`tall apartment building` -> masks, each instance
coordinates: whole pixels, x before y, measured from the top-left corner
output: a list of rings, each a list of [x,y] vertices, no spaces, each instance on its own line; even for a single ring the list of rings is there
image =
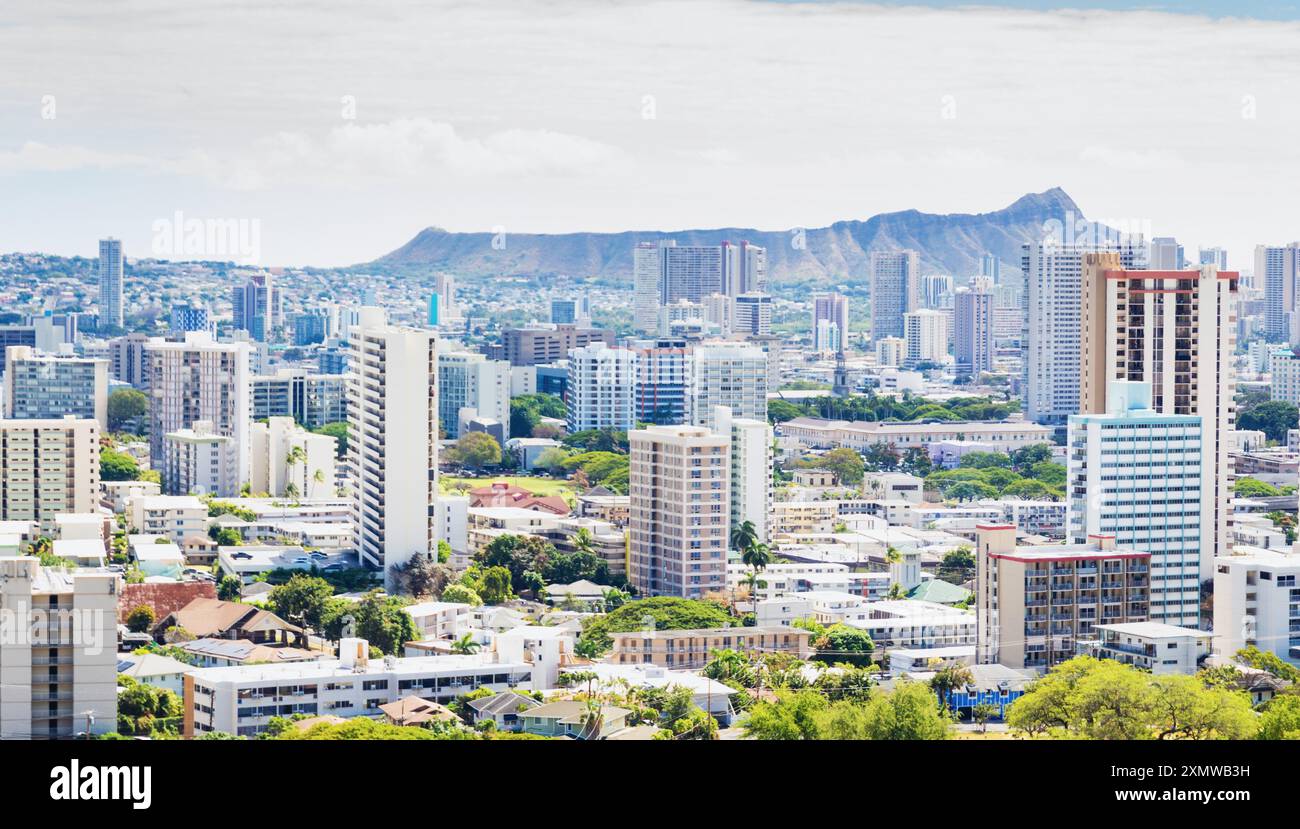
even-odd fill
[[[508,427],[510,416],[510,364],[502,360],[490,360],[485,355],[461,351],[440,351],[438,358],[438,398],[440,423],[448,440],[460,437],[460,413],[462,409],[473,409],[478,417],[494,419]]]
[[[1113,536],[1090,536],[1085,544],[1016,546],[1016,527],[1004,524],[985,524],[977,526],[977,601],[976,660],[978,664],[1000,664],[1011,668],[1044,671],[1075,656],[1078,639],[1094,639],[1094,625],[1147,621],[1150,554],[1116,546]]]
[[[98,269],[99,287],[99,301],[98,306],[101,332],[107,327],[121,328],[124,324],[124,260],[120,240],[110,238],[99,241],[99,265]]]
[[[953,345],[957,376],[978,378],[982,373],[992,371],[994,347],[994,298],[992,292],[980,286],[958,289],[954,296]]]
[[[1151,270],[1166,271],[1174,271],[1183,270],[1186,266],[1183,246],[1173,237],[1154,237],[1151,241],[1148,254],[1148,266]]]
[[[444,323],[461,319],[461,313],[456,298],[455,279],[453,275],[444,273],[435,274],[434,285],[435,293],[439,298],[439,318]]]
[[[190,427],[167,433],[164,437],[164,457],[161,477],[163,493],[170,495],[213,495],[225,497],[237,495],[241,484],[236,471],[237,459],[234,438],[218,433],[211,421],[196,421]]]
[[[97,420],[102,430],[107,431],[108,361],[77,357],[70,353],[42,354],[29,347],[15,346],[4,350],[3,417],[11,419],[52,419],[69,415]]]
[[[699,426],[654,426],[629,432],[630,455],[629,476],[629,579],[643,596],[666,595],[700,599],[705,593],[726,588],[726,557],[729,544],[730,506],[730,438]]]
[[[1300,406],[1300,356],[1289,349],[1273,352],[1268,358],[1270,378],[1270,400],[1289,402]]]
[[[1300,242],[1293,242],[1285,246],[1257,245],[1254,255],[1254,285],[1263,288],[1265,301],[1264,330],[1269,340],[1296,342],[1299,338],[1295,330],[1296,286],[1300,271]]]
[[[1148,615],[1152,620],[1172,625],[1195,627],[1199,622],[1201,572],[1214,556],[1213,517],[1202,521],[1203,490],[1206,483],[1202,466],[1203,434],[1199,415],[1165,414],[1151,410],[1151,385],[1141,382],[1113,381],[1109,392],[1110,410],[1104,414],[1074,415],[1069,420],[1067,468],[1067,534],[1077,544],[1094,535],[1109,535],[1122,547],[1141,549],[1151,553],[1151,595]]]
[[[704,324],[709,321],[709,311],[705,304],[681,299],[674,302],[661,305],[658,310],[659,316],[657,331],[659,336],[670,337],[701,335],[708,327]],[[715,308],[725,307],[725,324],[721,325],[721,330],[731,330],[733,305],[731,298],[715,293],[704,301]],[[713,318],[718,319],[716,309]]]
[[[812,317],[813,351],[822,353],[831,351],[838,352],[844,351],[849,331],[848,308],[848,298],[838,293],[817,294],[813,301]]]
[[[346,421],[346,383],[343,373],[308,374],[302,369],[279,369],[275,375],[258,375],[251,378],[252,416],[255,421],[273,417],[291,417],[308,429],[314,429],[326,424]]]
[[[784,338],[777,335],[767,335],[765,336],[752,336],[747,338],[747,343],[759,348],[765,355],[767,362],[767,388],[772,390],[779,389],[782,383],[783,362],[788,354],[792,357],[803,357],[795,350],[786,350]]]
[[[434,502],[437,491],[438,430],[439,425],[436,336],[429,330],[387,325],[382,308],[362,307],[359,323],[350,334],[348,389],[349,434],[348,459],[352,475],[351,498],[354,547],[365,562],[385,570],[389,589],[393,589],[393,569],[416,556],[429,556],[436,548]]]
[[[1293,665],[1300,666],[1300,586],[1296,583],[1300,574],[1300,557],[1291,553],[1244,547],[1239,553],[1218,557],[1214,563],[1214,604],[1213,625],[1215,654],[1229,659],[1240,650],[1252,646],[1274,654]]]
[[[935,309],[942,309],[951,306],[951,298],[954,291],[954,281],[952,275],[935,273],[921,276],[920,281],[920,307]]]
[[[871,322],[871,336],[874,341],[889,336],[904,337],[904,314],[920,308],[920,288],[919,255],[915,250],[873,252],[870,261]]]
[[[687,393],[691,363],[690,352],[684,339],[661,338],[653,340],[635,341],[629,345],[636,350],[635,421],[663,425],[683,424],[687,418]]]
[[[587,346],[570,350],[568,358],[568,379],[566,385],[567,430],[570,434],[591,429],[628,430],[636,425],[637,351],[627,348],[611,348],[601,341]]]
[[[1035,422],[1062,426],[1069,416],[1084,411],[1080,401],[1082,346],[1083,266],[1085,255],[1098,250],[1095,246],[1062,244],[1051,238],[1022,246],[1021,268],[1026,280],[1026,328],[1022,343],[1026,417]],[[1139,268],[1145,265],[1148,250],[1141,240],[1124,240],[1114,244],[1120,268]]]
[[[767,421],[767,390],[768,368],[767,356],[758,346],[729,343],[703,343],[695,346],[691,356],[690,388],[689,399],[691,424],[713,427],[712,418],[715,406],[727,406],[734,417]]]
[[[1000,261],[997,256],[991,253],[986,253],[981,256],[980,275],[989,279],[995,286],[1001,282]]]
[[[249,275],[242,285],[236,286],[232,291],[231,297],[233,312],[233,329],[247,331],[254,341],[263,342],[274,339],[283,324],[282,293],[273,283],[273,279],[270,273],[258,273]]]
[[[1218,247],[1212,247],[1210,248],[1201,248],[1198,252],[1199,256],[1198,261],[1198,265],[1213,265],[1221,271],[1228,271],[1227,252],[1224,248]]]
[[[633,317],[634,328],[639,332],[649,334],[657,333],[659,324],[660,290],[663,257],[660,248],[674,243],[666,242],[641,242],[636,245],[633,252],[633,284],[634,294]]]
[[[184,303],[171,306],[169,314],[169,331],[172,336],[183,336],[186,332],[197,331],[204,331],[215,336],[216,330],[216,322],[208,307],[204,305]]]
[[[67,416],[60,419],[32,420],[0,420],[0,521],[23,521],[38,522],[48,529],[53,527],[55,515],[94,512],[98,509],[99,491],[99,427],[95,420]]]
[[[565,359],[571,349],[583,347],[595,342],[603,342],[612,347],[616,341],[614,331],[571,325],[552,325],[539,323],[520,328],[509,328],[502,331],[502,352],[505,359],[513,366],[530,366],[553,363]]]
[[[236,474],[240,483],[249,480],[248,442],[251,417],[249,346],[245,343],[215,343],[206,332],[189,332],[182,343],[152,337],[143,349],[149,404],[151,465],[158,470],[163,471],[165,454],[164,439],[167,434],[189,428],[197,421],[209,421],[217,434],[233,438],[234,444]]]
[[[36,328],[32,325],[0,325],[0,349],[16,346],[25,346],[33,348],[38,348]]]
[[[716,327],[723,337],[730,335],[736,322],[736,304],[732,297],[719,293],[715,293],[705,298],[700,304],[703,310],[703,321]],[[671,334],[671,323],[675,319],[666,319],[665,311],[671,313],[669,308],[661,308],[660,327],[661,334],[667,326]],[[674,309],[678,307],[687,307],[674,305]]]
[[[901,366],[906,357],[907,349],[906,340],[901,337],[884,337],[875,342],[877,365],[884,366],[896,367]]]
[[[733,297],[733,315],[731,332],[743,337],[769,335],[771,331],[772,313],[772,296],[766,293],[750,292]]]
[[[254,423],[251,432],[251,492],[265,492],[275,496],[288,496],[311,499],[334,497],[337,441],[331,436],[311,433],[297,424],[290,417],[271,417],[264,423]]]
[[[678,246],[674,240],[660,240],[656,242],[639,242],[633,250],[634,322],[636,329],[646,334],[658,331],[659,308],[684,300],[696,304],[713,294],[721,294],[734,298],[747,293],[765,293],[767,286],[766,249],[744,242],[734,244]]]
[[[730,527],[734,528],[746,521],[752,522],[760,542],[767,543],[770,537],[774,496],[773,479],[773,429],[766,421],[732,417],[730,410],[719,406],[714,416],[717,432],[730,438]]]
[[[1231,436],[1234,426],[1236,308],[1238,299],[1238,273],[1208,266],[1186,271],[1146,271],[1122,268],[1115,253],[1085,255],[1083,279],[1084,298],[1080,330],[1081,413],[1108,412],[1106,394],[1111,380],[1147,382],[1151,387],[1151,408],[1162,414],[1199,416],[1201,431],[1201,539],[1200,580],[1211,579],[1213,558],[1229,550],[1231,517]]]
[[[332,317],[323,309],[316,309],[294,315],[292,325],[293,345],[301,347],[322,343],[332,335]]]
[[[67,570],[43,567],[35,557],[4,557],[0,559],[0,611],[11,634],[20,631],[31,635],[6,635],[0,643],[0,740],[70,738],[82,733],[103,734],[117,730],[117,621],[118,575],[107,571],[86,569]]]
[[[739,244],[724,242],[720,245],[724,262],[724,272],[723,292],[730,296],[736,297],[749,293],[767,293],[768,286],[766,249],[743,240]]]
[[[142,333],[132,333],[109,340],[110,373],[113,379],[127,383],[138,389],[144,389],[147,385],[147,378],[144,366],[144,350],[151,338]]]
[[[948,355],[948,334],[947,317],[940,311],[929,309],[921,309],[904,314],[904,334],[905,348],[903,363],[904,367],[914,367],[922,363],[942,363]]]

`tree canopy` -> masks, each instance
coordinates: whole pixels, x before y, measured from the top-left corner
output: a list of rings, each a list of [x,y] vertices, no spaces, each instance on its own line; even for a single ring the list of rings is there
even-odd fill
[[[578,644],[579,652],[593,656],[605,653],[613,645],[609,633],[641,630],[652,621],[655,630],[671,630],[720,627],[736,622],[722,607],[713,603],[683,598],[662,596],[627,602],[620,607],[604,615],[591,617],[586,620]]]
[[[1153,675],[1114,661],[1080,656],[1058,665],[1034,683],[1007,709],[1007,722],[1014,731],[1027,735],[1085,739],[1147,740],[1152,739],[1240,739],[1254,736],[1259,726],[1247,693],[1208,683],[1200,677],[1179,675]]]
[[[148,397],[141,391],[131,388],[118,388],[108,396],[107,407],[108,428],[110,432],[119,432],[135,423],[146,414],[148,407]]]

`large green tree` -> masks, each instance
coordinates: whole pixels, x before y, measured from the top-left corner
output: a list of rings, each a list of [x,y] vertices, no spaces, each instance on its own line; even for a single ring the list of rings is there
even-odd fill
[[[1279,400],[1271,400],[1237,413],[1237,429],[1263,431],[1268,439],[1280,443],[1286,443],[1288,430],[1296,428],[1300,420],[1300,411],[1295,404]]]
[[[138,422],[146,414],[148,406],[148,398],[143,392],[130,388],[119,388],[110,394],[107,401],[107,407],[108,427],[110,432],[118,432]]]
[[[1145,740],[1150,739],[1238,739],[1252,737],[1259,726],[1246,693],[1217,684],[1207,684],[1202,678],[1177,675],[1152,675],[1121,663],[1081,656],[1062,663],[1034,683],[1007,710],[1007,721],[1012,729],[1022,734],[1087,739]]]
[[[456,441],[453,451],[452,457],[464,465],[473,469],[481,469],[485,467],[498,465],[502,460],[501,446],[493,436],[485,432],[470,431],[464,434]]]
[[[100,478],[105,481],[125,481],[138,480],[141,472],[138,464],[133,457],[125,453],[106,447],[100,450]]]
[[[841,483],[847,486],[856,486],[861,483],[866,467],[863,456],[853,449],[847,448],[837,448],[826,453],[817,460],[816,465],[820,468],[834,472]]]
[[[348,445],[348,423],[340,421],[321,425],[312,431],[317,434],[327,435],[335,438],[336,458],[341,460],[346,457]]]
[[[322,624],[322,617],[328,602],[334,594],[334,589],[325,579],[303,574],[298,574],[291,577],[287,582],[272,589],[269,594],[270,605],[276,614],[293,623],[319,630]]]

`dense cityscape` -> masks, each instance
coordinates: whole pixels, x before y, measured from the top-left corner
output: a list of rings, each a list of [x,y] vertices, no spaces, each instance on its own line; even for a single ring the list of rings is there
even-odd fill
[[[1291,688],[1300,659],[1295,578],[1300,359],[1291,349],[1299,245],[1261,246],[1241,271],[1217,248],[1188,253],[1171,237],[1061,242],[1048,225],[1012,261],[987,253],[977,274],[925,273],[919,250],[874,250],[857,289],[783,298],[768,272],[768,250],[742,239],[713,246],[637,241],[627,290],[531,275],[466,284],[445,271],[418,278],[130,258],[118,239],[100,239],[98,260],[6,255],[2,510],[5,611],[29,613],[35,637],[2,660],[5,737],[293,738],[419,728],[425,737],[636,739],[788,739],[799,706],[823,708],[804,737],[888,738],[885,709],[920,693],[936,699],[916,738],[1004,735],[1135,738],[1167,726],[1188,737],[1278,736],[1292,730]],[[1114,734],[1046,718],[1028,703],[1063,672],[1097,673],[1098,693],[1148,675],[1152,709]],[[1217,713],[1203,722],[1165,723],[1158,699],[1194,688]]]
[[[1237,18],[1211,0],[1183,12],[1023,2],[987,7],[648,0],[644,8],[569,0],[535,32],[507,5],[395,5],[381,23],[334,0],[268,12],[243,42],[229,33],[243,16],[161,10],[111,55],[100,43],[123,23],[69,6],[0,19],[0,67],[29,56],[35,80],[0,84],[0,157],[0,680],[0,739],[60,753],[28,762],[53,801],[184,799],[194,771],[242,761],[251,747],[349,742],[353,767],[451,762],[460,774],[493,742],[732,742],[748,768],[769,743],[862,741],[875,784],[887,769],[935,766],[871,793],[919,804],[937,791],[940,765],[1019,765],[1021,789],[1048,790],[1056,772],[1099,801],[1242,801],[1276,788],[1254,756],[1300,738],[1300,249],[1275,193],[1293,161],[1269,141],[1289,128],[1284,57],[1246,62],[1237,91],[1187,54],[1238,55],[1299,25],[1285,8]],[[1219,166],[1207,148],[1236,140],[1243,156],[1280,158],[1256,199],[1225,195],[1259,169]],[[31,55],[26,35],[48,29],[103,75]],[[95,95],[125,83],[127,67],[160,111],[128,99],[114,120]],[[1066,108],[1027,81],[1049,87],[1071,66],[1095,72]],[[1060,44],[1062,68],[1029,51],[997,63],[1040,34]],[[992,64],[964,52],[979,31],[1001,37]],[[1102,740],[1147,744],[1131,756],[1077,753]],[[889,84],[849,94],[844,81],[877,74],[885,54]],[[1102,64],[1080,45],[1123,23]],[[922,33],[947,77],[903,48]],[[329,759],[284,754],[316,783]],[[284,36],[306,21],[319,57]],[[162,59],[184,61],[175,83],[158,79]],[[1179,71],[1216,92],[1188,98]],[[1171,48],[1139,54],[1162,25]],[[408,47],[420,26],[431,29],[428,54]],[[855,65],[856,35],[880,41]],[[209,64],[229,74],[215,82],[188,71]],[[717,22],[735,29],[710,53]],[[192,57],[169,34],[192,33]]]

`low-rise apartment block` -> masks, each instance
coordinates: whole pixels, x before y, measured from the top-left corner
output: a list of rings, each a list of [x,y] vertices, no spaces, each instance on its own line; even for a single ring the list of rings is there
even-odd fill
[[[614,643],[609,661],[616,664],[643,663],[669,668],[700,668],[707,664],[713,651],[727,649],[753,654],[780,652],[789,653],[800,659],[807,659],[813,654],[809,630],[783,627],[749,627],[677,630],[654,630],[610,633]]]
[[[1097,638],[1090,641],[1082,640],[1078,643],[1080,653],[1113,660],[1145,670],[1157,675],[1174,674],[1190,675],[1197,671],[1211,651],[1212,634],[1208,631],[1175,626],[1154,622],[1139,622],[1124,624],[1102,624],[1093,626]]]
[[[1015,526],[1004,524],[980,525],[977,532],[978,664],[998,663],[1011,668],[1045,670],[1076,655],[1077,641],[1095,639],[1095,625],[1147,622],[1150,590],[1150,552],[1116,548],[1113,535],[1091,535],[1086,544],[1017,546]]]
[[[497,661],[493,654],[368,659],[369,644],[365,640],[344,638],[340,644],[340,658],[308,662],[199,669],[185,676],[183,733],[189,737],[218,731],[245,737],[255,736],[265,730],[272,717],[289,717],[298,714],[344,717],[380,717],[379,707],[413,695],[443,704],[481,687],[497,692],[519,688],[532,691],[533,666],[525,662]]]

